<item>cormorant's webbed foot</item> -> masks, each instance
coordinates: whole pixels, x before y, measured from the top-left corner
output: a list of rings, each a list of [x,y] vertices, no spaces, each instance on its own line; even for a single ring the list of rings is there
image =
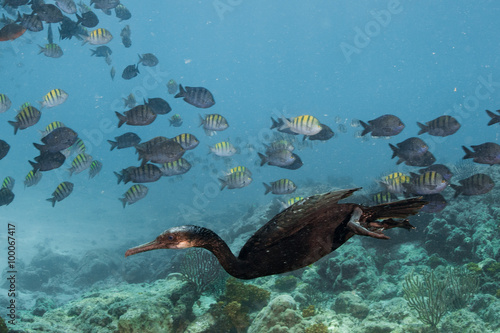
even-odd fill
[[[403,228],[409,230],[415,229],[415,227],[414,226],[410,224],[408,219],[400,220],[395,220],[391,218],[392,219],[388,219],[380,221],[368,222],[368,228],[370,229],[374,228],[386,230],[393,228]]]
[[[353,232],[358,235],[367,236],[380,239],[391,239],[382,233],[383,227],[375,229],[375,227],[373,231],[367,229],[360,224],[360,219],[363,213],[360,207],[356,207],[353,212],[349,221],[347,224],[347,228],[348,228]],[[367,225],[372,229],[371,222]]]

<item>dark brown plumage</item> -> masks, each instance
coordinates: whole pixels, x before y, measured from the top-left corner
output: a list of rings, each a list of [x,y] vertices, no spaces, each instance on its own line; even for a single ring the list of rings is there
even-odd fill
[[[202,247],[212,252],[226,271],[232,276],[242,279],[249,279],[292,271],[311,264],[338,248],[355,234],[384,239],[390,239],[381,231],[396,227],[411,229],[415,228],[405,219],[398,221],[393,219],[403,219],[418,212],[427,203],[419,198],[408,199],[370,207],[351,203],[339,204],[338,201],[349,196],[360,188],[356,188],[325,193],[309,197],[296,203],[277,215],[257,231],[245,244],[236,258],[228,246],[219,236],[209,229],[192,225],[176,227],[167,230],[151,242],[127,250],[125,256],[156,249],[179,249],[193,247]]]

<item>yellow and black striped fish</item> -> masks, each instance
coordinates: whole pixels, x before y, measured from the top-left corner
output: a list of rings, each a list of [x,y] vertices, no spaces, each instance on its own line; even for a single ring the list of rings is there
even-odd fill
[[[9,98],[4,94],[0,94],[0,113],[4,113],[5,112],[10,108],[12,104]]]
[[[50,44],[45,44],[43,47],[39,45],[40,50],[38,54],[42,54],[42,53],[47,57],[55,58],[59,58],[63,55],[63,51],[59,45],[54,43],[48,43]]]
[[[94,30],[87,36],[81,36],[84,40],[82,44],[83,45],[87,43],[94,45],[102,45],[107,43],[111,41],[113,38],[112,34],[106,29],[102,28],[99,28]]]
[[[52,203],[52,207],[54,207],[56,202],[57,202],[61,201],[67,197],[72,193],[74,185],[73,183],[65,181],[59,184],[56,189],[53,193],[53,197],[46,200]]]
[[[406,184],[402,185],[408,190],[406,191],[413,194],[422,195],[435,194],[440,192],[446,188],[448,184],[446,180],[442,176],[442,175],[434,171],[429,171],[422,174],[411,173],[411,180],[410,184]]]
[[[299,196],[288,199],[286,202],[281,202],[280,200],[280,203],[283,209],[285,209],[291,206],[297,202],[298,202],[304,199],[302,196]]]
[[[251,172],[247,167],[243,166],[236,166],[238,167],[231,168],[228,173],[229,174],[237,172],[243,172],[247,174],[251,177],[252,173]]]
[[[97,175],[98,175],[101,170],[103,165],[100,161],[95,160],[90,164],[89,171],[89,179],[92,178],[93,178]]]
[[[8,121],[14,128],[14,133],[15,135],[20,128],[22,130],[34,125],[38,122],[41,116],[41,112],[33,106],[28,106],[20,111],[15,117],[16,121]]]
[[[235,172],[228,175],[223,178],[219,178],[219,179],[221,183],[221,187],[220,189],[221,191],[227,186],[228,189],[231,189],[242,188],[249,185],[252,181],[252,179],[247,173],[243,172]]]
[[[39,101],[41,108],[48,107],[46,108],[51,108],[59,105],[65,102],[69,96],[66,92],[61,89],[53,89],[43,97],[43,101]]]
[[[385,181],[390,181],[390,180],[398,178],[404,176],[408,176],[403,173],[399,172],[394,172],[382,178],[384,182]]]
[[[183,149],[187,150],[191,150],[198,146],[199,142],[197,138],[193,135],[188,133],[185,133],[178,135],[172,139],[181,145]]]
[[[308,115],[300,115],[302,116],[295,117],[289,120],[282,116],[283,124],[280,128],[281,131],[289,127],[291,131],[295,133],[300,134],[307,136],[311,136],[316,134],[320,132],[322,128],[320,123],[318,119],[312,116]]]
[[[30,170],[26,176],[24,182],[25,187],[30,187],[35,185],[38,184],[42,177],[42,172],[39,170],[36,171]]]
[[[388,191],[383,191],[371,195],[371,200],[374,204],[378,205],[387,203],[398,200],[398,197],[394,194]]]
[[[403,194],[406,190],[403,184],[410,183],[412,179],[408,176],[404,175],[401,176],[387,179],[380,182],[380,186],[381,184],[385,189],[385,190],[390,192],[394,194]]]
[[[12,191],[15,184],[15,179],[10,176],[8,176],[3,180],[1,188],[7,188]]]
[[[200,120],[200,125],[198,126],[203,126],[204,129],[206,134],[210,136],[214,134],[216,130],[217,131],[222,131],[228,128],[229,126],[228,122],[227,122],[226,118],[225,118],[219,114],[207,114],[204,119],[201,115],[199,116]]]
[[[71,168],[67,169],[70,173],[70,177],[73,173],[77,174],[81,172],[90,167],[90,163],[91,164],[93,159],[91,155],[84,153],[82,153],[77,155],[74,159],[71,164]]]
[[[284,178],[271,183],[271,185],[264,183],[263,184],[265,187],[265,193],[266,195],[270,192],[277,195],[288,194],[293,193],[296,189],[297,188],[295,184],[290,179]]]
[[[164,177],[165,176],[170,176],[179,175],[183,174],[187,172],[191,169],[191,165],[187,160],[183,158],[179,158],[179,159],[172,162],[164,163],[161,165],[160,169],[162,172]]]
[[[80,154],[85,152],[86,151],[86,147],[85,144],[82,139],[78,138],[71,148],[70,146],[71,153]]]
[[[39,131],[41,135],[42,138],[46,136],[56,129],[61,127],[65,127],[65,126],[62,122],[58,121],[54,121],[47,125],[43,131]]]
[[[225,142],[220,142],[211,147],[210,146],[210,151],[216,155],[222,157],[229,157],[233,155],[237,152],[237,150],[230,142],[224,141]]]
[[[126,203],[130,205],[142,199],[146,196],[148,192],[148,188],[145,186],[141,184],[137,184],[132,186],[124,193],[124,197],[119,199],[122,203],[124,208],[126,207]]]
[[[18,113],[24,109],[25,108],[31,106],[31,103],[30,102],[26,102],[22,104],[16,111]]]

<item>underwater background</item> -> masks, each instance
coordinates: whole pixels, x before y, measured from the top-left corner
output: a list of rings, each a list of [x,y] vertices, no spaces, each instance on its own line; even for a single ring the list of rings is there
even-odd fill
[[[7,322],[0,332],[249,332],[500,332],[500,167],[465,161],[463,148],[488,142],[500,143],[500,124],[491,124],[486,110],[500,110],[500,44],[498,34],[499,5],[493,1],[315,1],[271,1],[217,0],[213,1],[123,2],[132,18],[120,21],[113,10],[110,16],[92,7],[99,19],[98,28],[105,28],[115,37],[106,45],[111,49],[110,64],[90,53],[97,45],[83,45],[77,36],[59,41],[58,24],[53,22],[54,40],[65,52],[61,58],[44,57],[37,45],[47,45],[47,24],[41,32],[26,31],[20,38],[0,43],[0,92],[12,100],[11,108],[0,114],[0,138],[12,147],[0,163],[0,181],[10,175],[15,181],[13,202],[0,207],[1,317]],[[487,194],[455,197],[451,186],[442,191],[448,205],[437,213],[420,213],[409,220],[416,230],[389,230],[390,241],[356,237],[313,265],[289,273],[246,281],[229,278],[207,250],[155,251],[124,258],[125,250],[153,239],[164,230],[179,225],[192,224],[207,227],[219,234],[236,254],[251,235],[282,209],[280,202],[338,189],[364,187],[345,202],[370,204],[370,194],[382,190],[377,181],[393,172],[418,173],[419,168],[396,162],[389,147],[416,135],[425,141],[436,160],[464,179],[476,173],[488,174],[497,185]],[[147,183],[148,193],[142,200],[123,208],[120,199],[132,184],[118,184],[114,172],[139,164],[132,148],[111,150],[108,141],[129,131],[138,134],[144,142],[157,136],[173,137],[187,132],[199,139],[199,146],[183,155],[193,167],[185,174]],[[38,185],[23,188],[23,182],[37,151],[32,143],[40,141],[40,132],[52,121],[60,121],[77,132],[88,154],[103,164],[101,172],[90,180],[87,171],[69,176],[72,154],[62,167],[44,173]],[[302,140],[302,136],[289,137],[304,165],[295,171],[261,163],[258,153],[280,135],[269,119],[312,115],[335,132],[334,137],[326,141]],[[115,112],[126,112],[123,99],[132,93],[140,105],[144,99],[163,97],[173,110],[146,126],[119,125]],[[53,108],[42,108],[39,123],[15,134],[11,122],[20,106],[27,101],[37,108],[44,95],[57,87],[70,95],[64,103]],[[386,114],[396,115],[406,126],[400,134],[387,138],[360,136],[360,124]],[[167,83],[172,79],[186,87],[203,87],[212,92],[216,105],[202,110],[167,92]],[[444,137],[418,135],[419,125],[443,115],[454,116],[462,126],[455,134]],[[220,178],[231,168],[241,165],[252,171],[252,183],[242,188],[220,190]],[[15,226],[16,297],[9,296],[8,235],[10,224]],[[226,117],[229,128],[207,137],[198,118],[215,113]],[[153,53],[160,62],[154,67],[139,66],[139,74],[128,81],[120,77],[125,66],[138,64],[138,54]],[[264,194],[266,184],[282,178],[292,179],[298,189],[289,195]],[[62,181],[74,182],[74,192],[53,207],[47,200]],[[209,146],[227,140],[239,149],[235,155],[221,158],[210,153]],[[125,48],[119,34],[126,25],[130,26],[132,45]],[[11,299],[16,301],[15,324],[8,324]],[[184,121],[181,127],[170,126],[169,118],[178,113]],[[21,13],[32,13],[29,4],[18,8]],[[1,13],[16,19],[7,5]]]

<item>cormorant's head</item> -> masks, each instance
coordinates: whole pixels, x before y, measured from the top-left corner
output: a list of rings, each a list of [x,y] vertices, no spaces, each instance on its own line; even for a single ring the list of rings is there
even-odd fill
[[[165,231],[154,240],[152,241],[127,250],[125,254],[126,257],[132,255],[139,253],[157,249],[181,249],[188,248],[196,246],[195,241],[197,240],[196,233],[196,226],[182,226],[171,228]]]

